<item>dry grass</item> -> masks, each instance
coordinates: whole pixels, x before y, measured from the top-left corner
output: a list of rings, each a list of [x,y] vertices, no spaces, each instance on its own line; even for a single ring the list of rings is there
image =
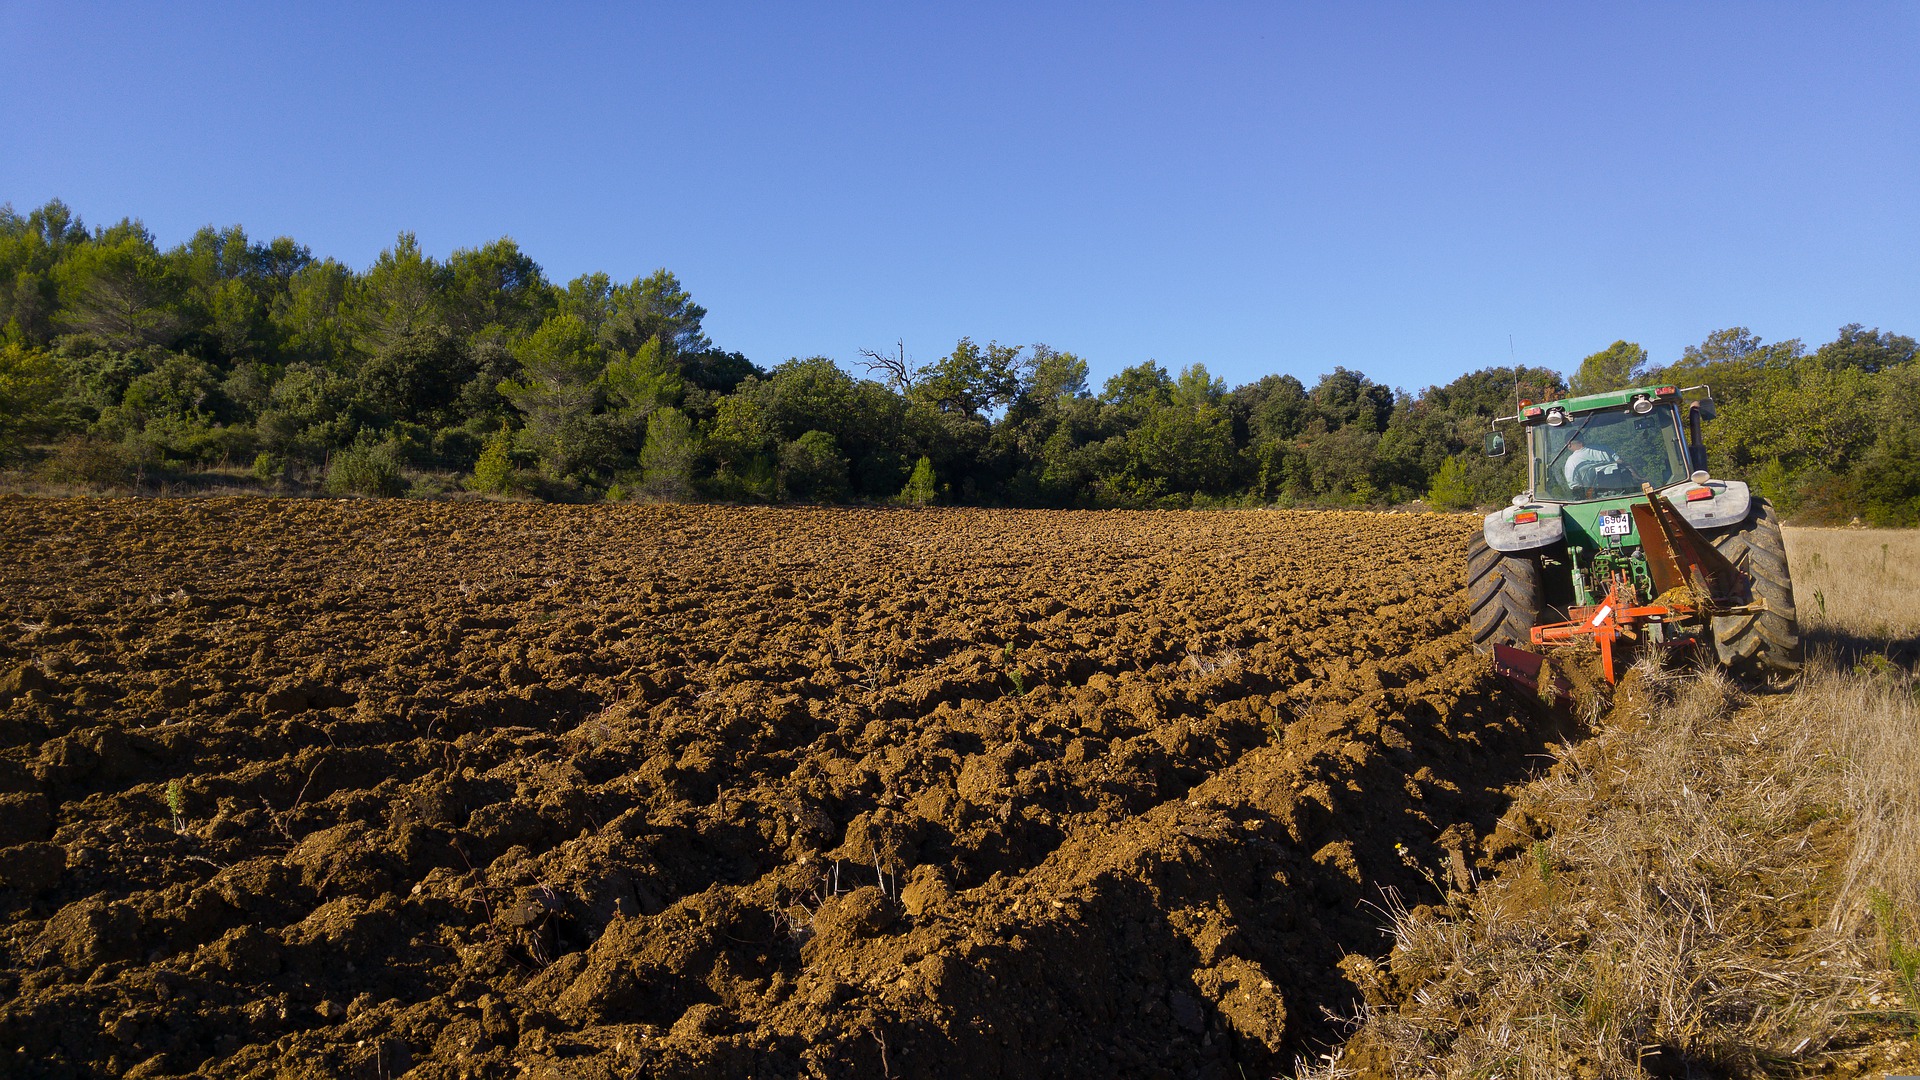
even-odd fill
[[[1388,910],[1398,944],[1384,968],[1356,958],[1348,965],[1370,1001],[1341,1055],[1300,1075],[1486,1077],[1848,1074],[1919,1070],[1912,982],[1895,971],[1920,937],[1920,723],[1912,661],[1920,610],[1920,534],[1842,530],[1791,530],[1789,547],[1811,655],[1807,673],[1789,693],[1739,686],[1717,671],[1675,672],[1639,667],[1592,739],[1562,748],[1552,772],[1523,791],[1487,846],[1502,859],[1493,878],[1445,909]]]
[[[1802,629],[1814,635],[1835,634],[1894,643],[1920,636],[1920,531],[1829,528],[1787,528],[1785,532]]]

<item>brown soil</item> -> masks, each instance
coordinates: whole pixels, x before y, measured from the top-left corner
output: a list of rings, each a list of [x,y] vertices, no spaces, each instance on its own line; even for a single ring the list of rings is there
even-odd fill
[[[48,501],[0,498],[0,1055],[8,1075],[437,1076],[1262,1076],[1330,1038],[1321,1008],[1347,1009],[1360,996],[1335,967],[1345,951],[1384,952],[1382,888],[1419,903],[1467,862],[1549,733],[1495,687],[1458,628],[1465,518],[1344,513],[1087,513],[598,507],[246,500]]]

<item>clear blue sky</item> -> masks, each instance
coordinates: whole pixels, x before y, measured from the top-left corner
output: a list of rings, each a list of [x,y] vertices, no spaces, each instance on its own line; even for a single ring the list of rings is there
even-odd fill
[[[942,355],[960,335],[1069,349],[1090,360],[1096,381],[1148,357],[1176,369],[1197,360],[1235,384],[1275,371],[1312,379],[1338,363],[1410,390],[1509,358],[1566,369],[1618,337],[1642,342],[1659,362],[1729,324],[1818,345],[1849,321],[1920,336],[1920,5],[1903,4],[800,4],[580,5],[104,5],[0,0],[8,78],[0,104],[0,198],[22,211],[59,196],[95,225],[136,215],[168,246],[205,224],[237,224],[364,267],[404,229],[437,256],[509,234],[558,281],[598,268],[625,279],[665,265],[708,307],[710,336],[764,364],[817,353],[847,362],[902,338],[920,360]]]

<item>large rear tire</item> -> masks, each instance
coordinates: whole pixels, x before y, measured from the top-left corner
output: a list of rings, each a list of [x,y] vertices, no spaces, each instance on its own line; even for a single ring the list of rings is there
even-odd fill
[[[1469,627],[1475,648],[1482,653],[1491,652],[1495,644],[1522,646],[1530,644],[1530,630],[1539,622],[1544,603],[1540,566],[1533,553],[1504,553],[1489,547],[1483,534],[1476,533],[1469,541],[1467,551],[1467,578],[1469,605]]]
[[[1750,593],[1742,600],[1763,601],[1766,609],[1758,613],[1714,617],[1712,628],[1715,650],[1722,664],[1751,673],[1792,676],[1801,670],[1804,655],[1786,552],[1780,526],[1768,500],[1754,496],[1747,520],[1711,537],[1717,549],[1750,578]]]

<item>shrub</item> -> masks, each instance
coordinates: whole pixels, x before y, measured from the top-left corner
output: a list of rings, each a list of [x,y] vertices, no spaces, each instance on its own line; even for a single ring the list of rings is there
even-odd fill
[[[492,494],[509,495],[520,488],[519,478],[512,459],[514,439],[513,433],[504,426],[487,439],[478,457],[469,486],[472,490]]]
[[[93,436],[77,436],[63,440],[38,470],[45,479],[58,482],[118,486],[136,481],[138,469],[127,449],[120,444]]]
[[[284,457],[263,451],[256,455],[250,471],[253,478],[263,485],[275,485],[284,477],[288,463]]]
[[[376,443],[362,435],[352,446],[335,454],[328,464],[322,488],[330,494],[389,497],[403,494],[408,489],[402,474],[399,454],[390,443]]]

